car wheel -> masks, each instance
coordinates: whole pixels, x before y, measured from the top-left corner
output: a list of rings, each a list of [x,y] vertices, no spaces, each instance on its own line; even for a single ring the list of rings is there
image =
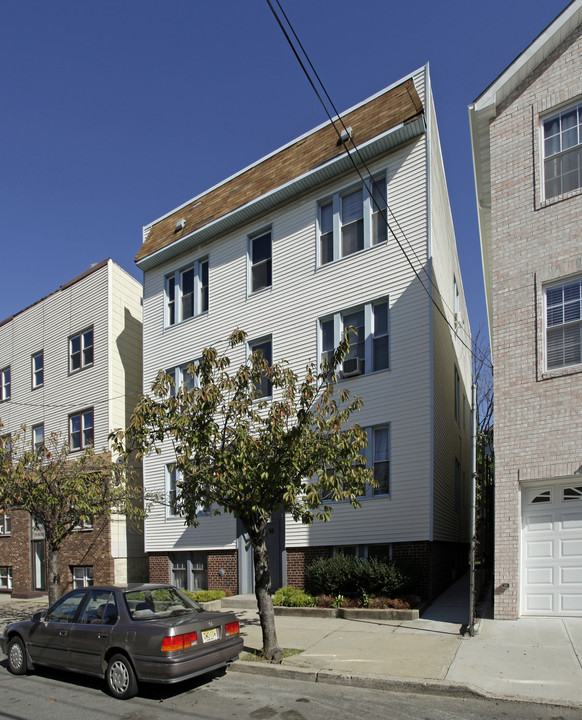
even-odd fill
[[[137,695],[138,685],[136,676],[130,661],[125,655],[120,654],[116,654],[109,660],[106,672],[106,678],[108,687],[113,697],[120,699],[128,699]]]
[[[24,675],[27,671],[27,664],[26,653],[22,639],[16,635],[8,642],[8,668],[10,672],[16,675]]]

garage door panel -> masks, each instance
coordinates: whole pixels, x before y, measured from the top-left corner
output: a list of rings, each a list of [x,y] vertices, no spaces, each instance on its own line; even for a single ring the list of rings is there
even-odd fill
[[[561,593],[561,597],[560,608],[562,612],[573,614],[573,613],[582,614],[582,593],[571,594],[565,593]]]
[[[549,532],[553,532],[555,519],[554,517],[554,513],[550,512],[551,513],[538,514],[532,515],[527,518],[526,525],[528,531],[532,533]]]
[[[564,511],[562,515],[562,525],[563,529],[568,530],[582,530],[582,510],[577,512]]]
[[[526,603],[526,611],[533,613],[551,613],[554,609],[554,593],[535,593],[531,592],[527,594]]]
[[[582,538],[565,539],[563,538],[560,543],[560,557],[574,559],[572,558],[582,559]]]
[[[554,581],[554,567],[531,567],[526,569],[526,580],[528,584],[535,585],[553,585]]]
[[[582,585],[582,567],[561,567],[560,580],[562,585],[578,584]]]
[[[554,544],[553,540],[549,539],[548,540],[534,541],[531,540],[527,542],[527,557],[531,559],[550,559],[554,557]]]

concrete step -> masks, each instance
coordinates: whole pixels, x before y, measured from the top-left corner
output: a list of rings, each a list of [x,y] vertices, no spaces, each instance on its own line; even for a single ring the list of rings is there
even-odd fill
[[[246,595],[234,595],[236,596],[222,598],[221,603],[222,608],[229,609],[246,609],[257,610],[257,603],[255,595],[251,594]]]

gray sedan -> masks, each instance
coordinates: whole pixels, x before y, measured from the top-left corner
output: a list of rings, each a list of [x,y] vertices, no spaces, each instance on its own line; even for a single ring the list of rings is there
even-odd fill
[[[20,676],[38,664],[104,677],[112,696],[125,700],[137,694],[139,681],[158,683],[174,683],[217,669],[236,659],[243,647],[237,616],[228,612],[207,612],[175,586],[149,584],[125,588],[110,586],[92,587],[74,590],[64,596],[45,612],[35,614],[31,620],[12,623],[6,627],[4,636],[0,638],[0,647],[8,657],[8,670]]]

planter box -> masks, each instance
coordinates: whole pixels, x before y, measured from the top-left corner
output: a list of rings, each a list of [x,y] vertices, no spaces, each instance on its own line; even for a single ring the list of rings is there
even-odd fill
[[[286,616],[308,617],[323,618],[337,618],[353,620],[414,620],[419,619],[419,609],[413,609],[402,610],[396,609],[342,608],[331,608],[309,607],[300,608],[294,607],[274,606],[275,615]]]

